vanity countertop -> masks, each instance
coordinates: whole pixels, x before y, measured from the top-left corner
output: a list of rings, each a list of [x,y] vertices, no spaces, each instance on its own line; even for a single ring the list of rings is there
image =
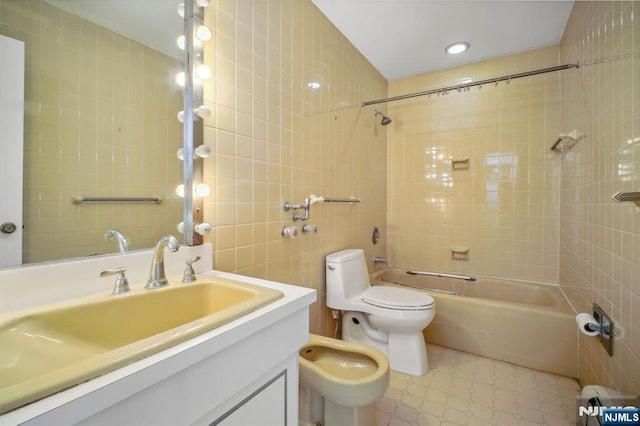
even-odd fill
[[[233,280],[277,290],[283,293],[283,297],[237,319],[171,347],[96,378],[72,387],[0,416],[0,424],[16,424],[24,422],[66,405],[72,407],[81,400],[91,403],[95,398],[94,406],[105,403],[105,398],[125,398],[128,393],[133,394],[140,391],[141,383],[157,383],[247,338],[255,333],[305,309],[316,300],[316,292],[311,289],[213,270],[201,271],[208,266],[206,261],[196,270],[199,280],[210,280],[218,278]],[[77,277],[85,274],[78,272],[90,270],[97,276],[99,270],[93,271],[97,266],[108,265],[113,268],[114,258],[92,259],[94,264],[71,265],[69,270],[57,264],[51,265],[53,270],[67,270],[63,272],[48,270],[46,266],[20,268],[0,273],[0,288],[11,288],[9,296],[15,298],[13,304],[6,300],[7,294],[2,296],[3,301],[0,305],[0,317],[12,316],[22,310],[63,302],[70,297],[92,297],[78,284],[58,284],[51,278],[59,274]],[[167,271],[171,281],[179,281],[180,274],[175,275],[176,269],[183,270],[184,262],[167,261]],[[115,257],[126,265],[133,265],[134,276],[137,269],[143,270],[151,256],[144,254],[144,264],[140,269],[137,258]],[[104,287],[102,281],[91,278],[87,281],[95,281],[100,291],[110,291],[113,283],[110,278]],[[35,276],[46,276],[50,276],[48,282],[32,282]],[[28,292],[42,290],[42,294],[29,298]],[[207,247],[203,259],[211,258]],[[187,257],[193,254],[183,252],[181,257]],[[109,392],[99,392],[109,386]],[[89,292],[95,295],[95,288]],[[171,268],[172,263],[179,266]]]

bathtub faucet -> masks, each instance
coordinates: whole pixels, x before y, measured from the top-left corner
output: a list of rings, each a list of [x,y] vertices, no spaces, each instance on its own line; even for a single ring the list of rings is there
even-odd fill
[[[373,259],[374,263],[379,264],[384,264],[387,266],[389,266],[387,259],[383,257],[377,256],[376,255]]]

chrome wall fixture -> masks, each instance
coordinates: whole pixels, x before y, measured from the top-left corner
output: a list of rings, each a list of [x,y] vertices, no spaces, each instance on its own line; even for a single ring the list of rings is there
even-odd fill
[[[317,226],[312,224],[306,224],[304,225],[303,225],[301,230],[303,234],[316,234],[318,229],[317,230]]]
[[[287,212],[294,210],[292,218],[293,222],[300,220],[305,221],[310,218],[310,206],[316,203],[347,203],[352,204],[361,202],[361,199],[357,197],[340,198],[317,196],[312,194],[310,197],[304,199],[304,203],[299,204],[284,202],[283,207],[284,211]],[[303,214],[295,213],[296,210],[303,210]]]
[[[298,234],[298,232],[295,226],[286,226],[288,227],[283,227],[281,230],[281,234],[283,238],[295,238]]]
[[[615,201],[620,202],[632,202],[637,205],[636,206],[640,207],[640,192],[616,192],[612,197]]]
[[[381,117],[381,125],[384,126],[385,126],[391,123],[392,121],[392,119],[380,111],[376,109],[375,108],[374,113],[375,116],[380,115]]]
[[[374,226],[372,233],[371,242],[375,245],[378,243],[381,237],[381,234],[377,226]]]
[[[615,324],[611,319],[597,303],[593,303],[593,316],[598,323],[599,339],[601,344],[610,356],[613,356],[613,342],[616,329]]]
[[[294,238],[298,236],[298,229],[294,226],[286,226],[281,228],[281,236],[286,239],[290,239]],[[317,226],[310,224],[304,224],[301,228],[301,234],[312,235],[317,233]]]
[[[579,68],[579,63],[568,64],[546,68],[523,72],[514,74],[491,78],[479,81],[475,81],[419,92],[407,94],[386,98],[362,102],[360,106],[365,106],[412,98],[414,97],[436,95],[445,95],[452,91],[459,91],[457,92],[467,91],[476,86],[481,87],[486,84],[497,84],[502,81],[510,82],[512,80],[525,77],[552,72],[575,68]]]
[[[456,279],[459,279],[467,281],[476,281],[475,277],[461,275],[445,273],[425,271],[409,270],[405,272],[410,275],[420,275],[440,277]]]
[[[285,212],[292,210],[294,210],[294,215],[293,213],[292,219],[294,222],[300,220],[305,221],[309,219],[311,200],[310,198],[305,198],[303,204],[297,204],[285,202],[283,208]],[[296,213],[295,214],[295,210],[303,210],[303,214]]]
[[[184,35],[178,38],[178,44],[180,48],[184,47],[185,56],[184,73],[179,76],[180,84],[184,79],[184,110],[178,113],[178,120],[183,123],[183,145],[182,150],[178,155],[183,161],[183,186],[177,190],[184,195],[182,227],[185,245],[198,245],[203,243],[203,233],[196,232],[195,225],[203,223],[203,196],[209,195],[208,186],[204,192],[196,189],[203,187],[203,166],[202,155],[196,156],[196,148],[203,145],[204,121],[211,113],[209,108],[203,105],[204,99],[203,81],[210,77],[211,72],[204,64],[204,42],[210,38],[211,33],[204,23],[204,9],[209,5],[209,1],[199,0],[185,0],[178,8],[178,14],[184,18]]]
[[[558,137],[554,143],[550,148],[550,150],[555,151],[562,152],[571,148],[579,141],[585,136],[580,134],[579,134],[577,128],[568,133],[560,133]],[[567,140],[569,142],[562,143]]]
[[[72,196],[72,204],[80,204],[90,202],[130,202],[151,203],[158,204],[162,203],[162,197],[103,197],[81,196]]]

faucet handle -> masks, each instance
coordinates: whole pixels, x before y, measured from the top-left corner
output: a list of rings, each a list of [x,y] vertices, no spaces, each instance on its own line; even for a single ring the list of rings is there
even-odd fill
[[[183,277],[182,282],[185,283],[189,283],[193,282],[197,280],[192,264],[200,260],[201,258],[200,256],[196,256],[196,257],[192,259],[190,258],[186,259],[185,262],[187,266],[186,266]]]
[[[114,285],[113,294],[120,294],[125,293],[130,291],[130,289],[127,278],[125,277],[126,267],[119,267],[115,269],[109,269],[101,272],[99,277],[105,277],[114,275],[118,275]]]

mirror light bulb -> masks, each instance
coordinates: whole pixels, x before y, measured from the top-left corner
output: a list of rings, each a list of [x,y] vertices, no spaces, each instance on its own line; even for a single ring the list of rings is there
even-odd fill
[[[210,79],[211,75],[211,70],[206,65],[202,64],[198,65],[195,71],[195,75],[202,80]]]
[[[177,12],[180,17],[183,18],[185,17],[185,7],[184,3],[179,3],[177,7]]]
[[[176,193],[179,197],[184,198],[184,194],[185,194],[184,190],[184,186],[185,185],[181,184],[176,187]]]
[[[176,154],[178,159],[183,160],[184,160],[184,152],[183,148],[179,148],[181,149],[178,149]]]
[[[209,41],[210,40],[212,35],[211,32],[207,26],[203,25],[199,26],[198,26],[195,32],[195,35],[197,39],[203,42]]]
[[[198,184],[195,188],[195,194],[201,197],[205,197],[209,195],[210,193],[210,188],[207,184],[201,183],[202,184]]]
[[[185,87],[186,81],[186,76],[185,72],[181,72],[177,74],[176,79],[176,83],[181,87]]]
[[[204,145],[199,145],[195,150],[195,154],[201,158],[207,158],[210,156],[211,152],[211,148],[209,146],[202,144]]]
[[[200,223],[195,226],[195,231],[199,234],[203,236],[204,236],[208,235],[211,231],[211,225],[207,223]]]
[[[186,39],[184,35],[181,35],[177,38],[176,43],[177,45],[180,50],[185,50],[186,43]]]
[[[210,4],[210,0],[196,0],[197,7],[198,6],[204,8],[209,6]]]
[[[195,109],[194,111],[197,116],[203,119],[205,119],[211,116],[212,112],[211,108],[205,105],[201,105],[201,106]]]
[[[177,118],[180,123],[184,123],[184,111],[179,111],[177,114]]]

